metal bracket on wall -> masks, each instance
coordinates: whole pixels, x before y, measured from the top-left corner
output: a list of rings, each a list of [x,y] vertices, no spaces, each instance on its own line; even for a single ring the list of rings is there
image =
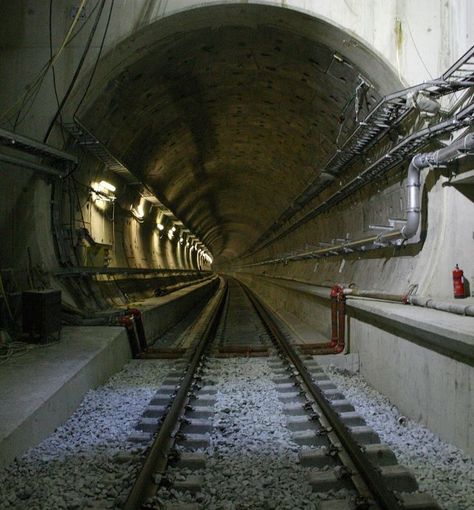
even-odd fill
[[[0,147],[7,152],[0,152],[0,160],[6,163],[30,169],[42,173],[59,177],[66,175],[69,171],[77,166],[78,162],[77,158],[73,155],[55,148],[33,139],[4,129],[0,129]],[[18,152],[48,160],[47,164],[36,162],[38,161],[24,159],[17,156]]]

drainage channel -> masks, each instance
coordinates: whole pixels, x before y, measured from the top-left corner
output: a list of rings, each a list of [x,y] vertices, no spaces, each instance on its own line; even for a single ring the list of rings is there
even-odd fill
[[[146,460],[125,505],[126,510],[142,508],[174,510],[221,509],[268,509],[361,510],[381,509],[398,510],[440,510],[439,506],[430,496],[417,492],[418,486],[412,473],[398,464],[394,454],[379,438],[312,358],[302,359],[283,333],[277,321],[255,296],[236,281],[229,279],[228,288],[222,283],[216,295],[198,320],[195,330],[196,343],[175,366],[145,412],[134,440],[146,442],[154,438]]]

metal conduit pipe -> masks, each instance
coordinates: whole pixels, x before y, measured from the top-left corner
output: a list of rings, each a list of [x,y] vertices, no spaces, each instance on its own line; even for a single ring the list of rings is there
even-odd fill
[[[316,258],[344,253],[349,253],[355,250],[364,250],[369,244],[380,245],[387,243],[395,243],[410,239],[416,234],[420,223],[421,211],[420,174],[423,169],[436,167],[474,151],[474,133],[470,133],[461,139],[457,140],[447,147],[431,152],[418,154],[413,157],[408,169],[407,184],[408,195],[406,212],[407,216],[406,224],[402,228],[378,235],[352,241],[348,241],[325,248],[280,257],[244,265],[243,267],[252,267],[274,263],[294,261],[309,258]]]
[[[420,174],[423,169],[437,167],[441,164],[458,158],[474,150],[474,133],[470,133],[461,139],[457,140],[447,147],[438,150],[433,152],[417,154],[412,159],[408,169],[407,186],[408,195],[407,202],[407,221],[401,230],[401,234],[404,239],[409,239],[415,235],[418,229],[420,223],[421,211]]]
[[[474,316],[474,305],[465,305],[457,303],[451,303],[447,302],[437,301],[431,298],[422,297],[416,296],[409,296],[407,300],[412,305],[424,307],[456,314],[466,316]]]
[[[314,346],[314,353],[318,355],[329,354],[339,354],[344,352],[346,346],[345,341],[346,304],[345,290],[341,285],[337,284],[332,287],[330,294],[331,304],[331,341]]]
[[[356,288],[344,288],[344,295],[348,298],[355,298],[359,297],[367,299],[371,299],[395,302],[433,309],[450,313],[466,316],[474,316],[474,305],[470,304],[453,303],[435,300],[434,298],[413,295],[409,294],[395,294],[385,293],[378,291],[364,290]]]
[[[59,178],[64,177],[65,172],[52,167],[30,161],[12,156],[0,153],[0,161],[19,167],[23,168],[27,168],[41,173],[53,176]]]

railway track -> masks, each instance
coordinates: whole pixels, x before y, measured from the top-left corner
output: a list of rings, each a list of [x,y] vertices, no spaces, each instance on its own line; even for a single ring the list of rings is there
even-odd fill
[[[225,281],[186,334],[193,340],[167,377],[138,424],[139,432],[131,439],[149,444],[146,458],[124,506],[125,510],[145,508],[187,510],[214,508],[231,509],[313,508],[317,510],[437,510],[441,508],[430,496],[419,493],[417,483],[410,471],[398,464],[392,451],[380,442],[378,435],[370,428],[311,356],[302,355],[288,337],[283,324],[246,288],[235,280]]]

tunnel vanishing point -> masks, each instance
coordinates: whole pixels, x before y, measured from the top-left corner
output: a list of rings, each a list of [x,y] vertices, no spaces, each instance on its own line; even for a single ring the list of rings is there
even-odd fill
[[[443,438],[474,454],[474,132],[474,7],[469,0],[305,1],[88,0],[18,1],[0,1],[0,325],[1,347],[28,334],[35,301],[30,295],[59,291],[64,331],[89,326],[110,326],[118,311],[141,306],[209,281],[217,274],[230,275],[246,284],[280,316],[304,343],[329,345],[327,351],[341,358],[353,355],[363,376],[409,416],[424,423]],[[148,337],[156,337],[206,294],[201,292],[160,316],[157,324],[144,322]],[[335,341],[331,320],[331,296],[345,299],[344,327]]]

